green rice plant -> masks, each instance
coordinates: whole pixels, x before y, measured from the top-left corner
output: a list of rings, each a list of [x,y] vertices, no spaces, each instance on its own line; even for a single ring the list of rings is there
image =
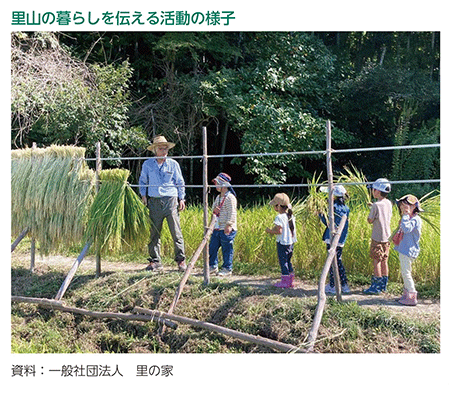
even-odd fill
[[[85,236],[87,240],[93,242],[102,253],[110,251],[116,252],[143,247],[147,244],[149,236],[150,225],[148,211],[139,198],[130,187],[127,183],[129,171],[122,169],[109,169],[100,172],[100,188],[90,208],[88,218],[88,222]]]
[[[438,189],[427,194],[420,198],[421,207],[424,211],[419,214],[423,221],[424,221],[440,236],[440,194]]]

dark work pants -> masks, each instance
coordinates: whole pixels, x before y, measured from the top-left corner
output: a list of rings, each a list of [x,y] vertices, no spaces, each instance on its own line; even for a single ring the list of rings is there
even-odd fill
[[[150,237],[150,241],[148,248],[151,261],[155,263],[161,263],[161,257],[160,252],[161,242],[160,238],[164,219],[168,220],[167,221],[174,245],[175,262],[182,262],[185,258],[185,252],[184,241],[181,229],[178,208],[178,202],[177,197],[162,197],[158,198],[148,197],[148,206],[150,218],[152,223]]]
[[[336,255],[340,281],[341,286],[342,286],[346,285],[348,281],[347,278],[346,274],[345,269],[342,262],[342,247],[337,247],[336,250]],[[335,285],[333,266],[333,264],[330,268],[329,272],[329,276],[330,280],[329,282],[331,287],[334,287]],[[330,246],[331,245],[327,244],[327,251],[329,250]]]

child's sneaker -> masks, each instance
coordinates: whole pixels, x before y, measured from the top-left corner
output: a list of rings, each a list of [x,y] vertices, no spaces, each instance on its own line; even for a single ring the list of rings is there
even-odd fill
[[[218,270],[218,267],[216,266],[214,267],[210,267],[209,270],[209,274],[217,274]]]
[[[228,276],[232,274],[232,271],[225,268],[223,268],[218,272],[218,276]]]
[[[331,287],[330,284],[327,284],[325,287],[325,293],[332,294],[336,294],[336,290],[335,287]]]
[[[341,293],[345,294],[349,294],[351,292],[349,287],[348,284],[346,284],[342,286],[341,289]]]
[[[378,295],[381,293],[382,277],[378,277],[372,276],[372,282],[369,288],[363,291],[364,294],[371,295]]]

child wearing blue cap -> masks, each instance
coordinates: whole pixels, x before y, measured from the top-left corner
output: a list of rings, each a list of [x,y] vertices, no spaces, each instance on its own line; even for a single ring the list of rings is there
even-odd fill
[[[213,181],[219,194],[214,201],[212,208],[213,212],[217,217],[217,221],[210,240],[209,247],[209,265],[211,274],[215,273],[221,276],[227,276],[232,274],[234,249],[234,241],[237,231],[237,201],[236,194],[230,183],[232,179],[227,173],[220,173],[211,181]],[[221,247],[223,262],[220,272],[218,269],[218,252]]]

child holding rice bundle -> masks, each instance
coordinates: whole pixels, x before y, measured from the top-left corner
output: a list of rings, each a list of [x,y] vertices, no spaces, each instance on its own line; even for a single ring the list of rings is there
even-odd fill
[[[418,256],[420,251],[420,247],[419,243],[420,239],[422,225],[422,221],[418,213],[423,211],[417,198],[413,195],[408,194],[397,200],[396,201],[401,216],[399,232],[400,237],[393,237],[394,248],[399,254],[401,273],[404,284],[404,291],[402,297],[397,301],[404,305],[415,306],[417,303],[417,294],[414,282],[411,274],[412,264]]]
[[[296,235],[295,222],[295,218],[293,215],[289,197],[284,193],[277,193],[269,204],[270,204],[278,214],[274,220],[274,226],[265,230],[267,233],[276,235],[278,258],[281,271],[281,281],[273,285],[276,287],[283,288],[293,288],[294,272],[291,261],[293,253],[294,244],[297,240]]]
[[[345,199],[348,197],[346,189],[341,185],[337,185],[333,188],[334,204],[334,220],[336,229],[339,226],[342,216],[346,215],[347,218],[336,249],[336,255],[341,287],[341,293],[349,293],[350,291],[345,269],[342,260],[342,251],[347,237],[349,224],[349,215],[350,209],[345,203]],[[323,224],[327,226],[322,237],[327,246],[327,252],[330,248],[331,239],[330,234],[330,230],[328,226],[327,219],[324,214],[318,214]],[[333,267],[330,267],[329,274],[329,284],[326,285],[325,289],[325,293],[336,294],[334,274]]]

